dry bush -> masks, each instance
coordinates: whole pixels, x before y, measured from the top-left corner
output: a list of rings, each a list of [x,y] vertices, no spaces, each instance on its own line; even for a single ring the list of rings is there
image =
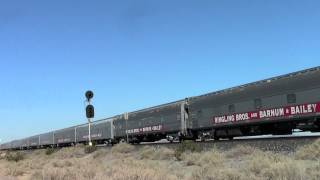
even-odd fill
[[[181,157],[183,153],[188,152],[200,152],[202,150],[200,146],[193,141],[183,141],[183,142],[179,144],[179,145],[175,151],[175,156],[177,160],[181,160]]]
[[[25,170],[26,171],[37,169],[41,169],[42,167],[45,162],[44,163],[43,159],[39,158],[34,158],[36,159],[30,158],[28,159],[27,159],[21,162],[17,163],[17,166],[19,166]]]
[[[55,168],[51,168],[49,169],[45,168],[41,171],[37,171],[33,173],[30,179],[35,180],[76,180],[77,177],[74,171],[70,171],[70,169]]]
[[[16,164],[11,164],[7,166],[5,171],[6,175],[11,176],[15,176],[13,177],[20,176],[21,176],[25,174],[25,172],[24,168],[21,167]]]
[[[46,166],[40,171],[36,171],[32,176],[31,180],[102,180],[106,179],[121,180],[147,180],[151,179],[160,180],[171,180],[177,179],[174,175],[170,175],[170,173],[166,169],[161,166],[152,166],[144,161],[137,160],[132,158],[120,159],[115,159],[112,163],[108,164],[99,163],[92,159],[83,158],[81,159],[72,159],[72,166],[68,167],[62,164],[58,166],[52,165]],[[63,161],[58,162],[63,163]]]
[[[5,159],[5,157],[8,152],[6,151],[0,151],[0,160],[3,159]]]
[[[70,147],[68,147],[62,148],[55,153],[51,156],[50,157],[58,159],[77,158],[80,158],[85,156],[86,155],[83,149],[85,147],[81,145],[82,146],[78,145],[80,146]]]
[[[249,175],[242,174],[242,173],[235,169],[224,168],[214,167],[210,167],[212,168],[205,167],[207,168],[201,168],[194,171],[189,179],[192,180],[246,180],[255,179],[254,177],[250,177]]]
[[[247,173],[257,177],[257,178],[268,179],[291,180],[300,180],[309,179],[307,174],[306,171],[306,167],[307,167],[305,163],[300,161],[296,161],[286,156],[269,152],[257,152],[252,155],[253,156],[248,156],[249,160],[246,165],[246,169]]]
[[[175,155],[173,150],[168,148],[162,147],[154,147],[146,146],[141,149],[140,148],[139,154],[141,159],[161,160],[173,160],[175,156],[173,155]]]
[[[84,151],[86,154],[90,154],[96,151],[97,149],[98,148],[94,145],[90,146],[86,146],[84,147]]]
[[[40,155],[44,154],[46,150],[42,149],[35,149],[37,150],[33,150],[31,154],[34,155]]]
[[[83,180],[94,179],[95,177],[98,172],[102,172],[103,170],[96,162],[91,159],[87,159],[85,158],[81,159],[77,158],[70,158],[72,159],[62,160],[56,160],[50,163],[45,165],[41,170],[34,171],[31,177],[32,180]]]
[[[52,148],[46,148],[45,153],[45,154],[49,156],[50,155],[56,152],[56,149]]]
[[[306,160],[320,160],[320,139],[309,145],[307,145],[299,149],[298,150],[295,154],[295,158],[297,159]]]
[[[283,162],[287,160],[288,159],[278,154],[273,154],[269,152],[262,152],[258,151],[260,152],[256,152],[250,156],[248,156],[248,160],[247,165],[246,167],[248,171],[255,174],[256,175],[261,175],[264,170],[269,168],[276,163],[281,162]]]
[[[306,165],[306,163],[310,165],[308,166],[306,166],[306,174],[308,174],[310,180],[319,180],[320,178],[320,163],[318,162],[317,162],[313,164],[309,162],[305,162],[304,160],[304,165]]]
[[[76,161],[73,159],[68,159],[64,160],[55,160],[48,164],[55,168],[61,168],[70,167],[74,164],[70,161]]]
[[[10,153],[6,153],[5,159],[8,161],[13,161],[17,162],[22,160],[25,159],[25,154],[21,152],[8,152]]]
[[[195,165],[200,166],[216,166],[218,165],[223,166],[223,164],[225,160],[223,154],[215,150],[213,150],[209,151],[200,153],[191,153],[189,152],[182,154],[181,159],[183,161],[189,166]]]
[[[134,159],[128,158],[117,162],[113,165],[109,167],[108,166],[106,173],[102,176],[115,180],[172,180],[179,179],[174,175],[172,175],[172,171],[169,171],[167,168],[160,165],[155,166],[151,164],[148,163],[148,161],[138,161]]]
[[[238,157],[250,155],[257,151],[260,151],[258,150],[257,149],[250,146],[247,146],[239,145],[237,146],[226,153],[226,157],[229,158],[238,158]]]
[[[308,179],[307,176],[305,168],[303,165],[292,160],[289,160],[285,162],[280,162],[272,164],[271,165],[269,168],[263,170],[263,177],[267,178],[268,179],[289,180],[301,180]]]
[[[121,143],[119,144],[118,144],[112,147],[112,153],[119,153],[126,154],[134,151],[135,149],[136,148],[132,145],[125,143]]]
[[[108,177],[114,180],[170,180],[179,179],[173,175],[170,175],[170,173],[163,174],[163,172],[159,171],[149,168],[140,168],[124,167],[128,169],[114,168],[112,168],[110,174],[110,176],[105,176]]]
[[[99,159],[103,158],[110,153],[110,151],[106,149],[100,149],[96,151],[95,151],[92,156],[93,159]]]

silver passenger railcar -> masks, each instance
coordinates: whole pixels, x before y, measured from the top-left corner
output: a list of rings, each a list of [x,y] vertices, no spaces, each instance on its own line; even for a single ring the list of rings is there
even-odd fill
[[[55,131],[54,132],[54,144],[58,146],[66,146],[70,145],[75,144],[76,140],[76,134],[75,127],[71,127],[63,129]]]
[[[176,138],[181,137],[182,133],[186,131],[186,125],[185,100],[179,101],[162,105],[129,113],[117,116],[114,121],[115,133],[115,137],[117,141],[123,140],[134,143],[146,142],[155,141],[166,138],[171,141]]]
[[[55,144],[54,141],[54,132],[50,132],[42,134],[39,135],[40,145],[42,147],[50,147],[54,145]]]
[[[99,144],[109,143],[113,143],[114,136],[113,133],[113,118],[109,118],[107,119],[100,120],[98,121],[92,122],[90,130],[91,130],[91,140]],[[75,127],[76,135],[76,142],[79,143],[84,143],[88,142],[89,138],[89,126],[87,122],[86,124],[80,125]]]
[[[232,88],[200,96],[189,98],[190,119],[193,131],[201,137],[209,134],[216,139],[223,138],[232,138],[236,136],[244,136],[266,134],[291,134],[293,129],[299,129],[305,131],[320,131],[319,117],[320,87],[320,72],[319,67],[315,68],[269,79]]]

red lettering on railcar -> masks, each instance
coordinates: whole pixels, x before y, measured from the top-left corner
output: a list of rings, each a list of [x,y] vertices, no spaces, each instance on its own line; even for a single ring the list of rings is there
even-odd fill
[[[297,105],[284,107],[275,108],[262,110],[251,112],[240,113],[236,114],[228,115],[217,116],[213,117],[213,123],[216,124],[226,123],[230,122],[234,122],[250,120],[268,119],[270,118],[285,117],[290,116],[303,115],[313,113],[319,113],[320,111],[320,102],[316,103],[314,103]]]
[[[146,132],[154,132],[163,130],[163,126],[161,125],[157,125],[153,126],[150,126],[139,128],[126,130],[126,133],[131,134],[141,133]]]

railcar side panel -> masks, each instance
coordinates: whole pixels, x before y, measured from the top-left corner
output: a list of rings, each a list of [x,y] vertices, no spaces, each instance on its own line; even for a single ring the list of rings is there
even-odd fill
[[[48,132],[50,133],[45,133],[40,135],[40,145],[43,146],[52,145],[54,144],[53,140],[54,142],[54,133],[52,132]]]
[[[63,144],[74,143],[75,141],[75,129],[76,128],[72,127],[70,128],[69,128],[61,130],[55,131],[54,140],[55,144]]]
[[[101,122],[96,122],[91,124],[91,139],[94,140],[104,140],[111,139],[111,122],[109,121],[99,121]],[[80,126],[76,128],[77,140],[77,142],[84,142],[88,141],[89,133],[88,124],[85,125],[81,126]]]
[[[126,135],[126,122],[123,116],[118,116],[118,118],[117,116],[113,122],[114,128],[115,132],[114,130],[114,135],[116,138],[125,137]]]
[[[21,147],[21,141],[19,140],[16,140],[12,141],[11,145],[12,143],[12,148],[17,149]]]
[[[39,136],[31,136],[33,137],[29,137],[28,140],[28,146],[30,147],[34,147],[39,146]]]
[[[219,107],[214,107],[214,102],[205,104],[203,103],[199,106],[195,103],[190,105],[191,115],[191,119],[193,128],[202,128],[211,127],[215,126],[213,118],[219,116],[250,112],[256,111],[260,109],[269,109],[290,106],[295,104],[299,104],[312,103],[320,102],[320,88],[313,89],[309,89],[302,91],[296,92],[298,91],[290,91],[285,94],[280,95],[272,96],[263,97],[259,97],[261,100],[261,107],[258,109],[256,108],[254,103],[255,97],[248,97],[248,100],[246,101],[236,103],[226,102],[230,104],[223,105]],[[287,94],[295,94],[296,99],[294,103],[288,103]],[[230,112],[228,107],[232,104],[234,105],[234,111]]]
[[[21,140],[22,144],[22,148],[26,148],[29,147],[29,142],[28,138],[25,138]]]
[[[168,132],[172,132],[179,131],[181,127],[180,109],[180,105],[175,105],[168,107],[162,108],[146,111],[148,112],[139,112],[134,114],[130,114],[129,117],[128,122],[127,133],[132,135],[135,134],[150,134]]]

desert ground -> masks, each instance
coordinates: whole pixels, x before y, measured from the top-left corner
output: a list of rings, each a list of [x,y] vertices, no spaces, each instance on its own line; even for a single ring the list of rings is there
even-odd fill
[[[7,180],[103,180],[107,179],[118,180],[175,180],[179,179],[194,180],[267,180],[275,179],[284,180],[304,180],[308,179],[315,180],[320,179],[320,139],[313,144],[303,147],[292,153],[282,153],[266,152],[246,146],[238,146],[225,152],[216,149],[202,150],[195,144],[190,143],[181,145],[176,149],[169,149],[165,147],[135,146],[124,144],[120,144],[110,148],[103,148],[93,149],[83,146],[70,147],[57,150],[47,149],[24,152],[2,152],[0,163],[0,179]]]

